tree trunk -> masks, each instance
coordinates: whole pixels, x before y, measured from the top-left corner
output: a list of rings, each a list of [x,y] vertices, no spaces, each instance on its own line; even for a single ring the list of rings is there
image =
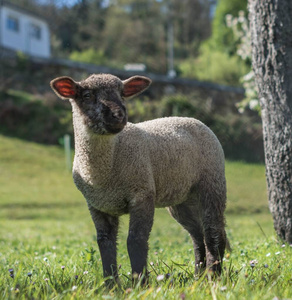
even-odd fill
[[[250,23],[252,43],[252,54],[253,66],[256,76],[256,81],[258,88],[262,115],[267,182],[269,201],[269,207],[274,219],[274,227],[279,237],[292,244],[292,134],[292,0],[249,0]]]

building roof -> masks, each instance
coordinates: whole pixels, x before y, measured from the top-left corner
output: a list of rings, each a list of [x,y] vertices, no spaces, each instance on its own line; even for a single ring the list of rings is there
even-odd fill
[[[11,2],[6,0],[0,0],[0,9],[2,5],[3,6],[8,7],[10,8],[24,14],[29,15],[33,17],[37,18],[47,23],[48,23],[48,20],[43,16],[36,12],[31,9],[25,8],[22,6]]]

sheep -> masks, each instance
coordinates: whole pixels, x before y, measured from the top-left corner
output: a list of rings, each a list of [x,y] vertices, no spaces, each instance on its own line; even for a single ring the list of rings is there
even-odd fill
[[[68,77],[60,77],[51,81],[51,87],[61,99],[68,99],[72,105],[75,146],[75,154],[73,168],[73,180],[85,198],[97,233],[97,239],[103,266],[103,274],[107,283],[119,283],[117,264],[117,238],[120,215],[130,214],[127,247],[134,279],[142,277],[143,282],[147,281],[147,266],[148,240],[152,227],[155,208],[166,207],[173,218],[187,230],[192,240],[195,254],[195,274],[199,274],[207,268],[212,274],[220,274],[226,243],[224,211],[226,204],[226,189],[224,155],[222,148],[215,134],[203,123],[193,118],[175,117],[161,118],[136,124],[127,122],[126,100],[141,93],[149,87],[151,79],[141,76],[135,76],[123,81],[115,76],[107,74],[94,74],[79,83]]]

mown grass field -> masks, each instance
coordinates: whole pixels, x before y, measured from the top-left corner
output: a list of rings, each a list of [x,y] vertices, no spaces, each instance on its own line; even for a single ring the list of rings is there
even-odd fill
[[[126,249],[126,240],[128,225],[128,216],[123,217],[120,229],[118,259],[122,284],[121,289],[108,290],[104,287],[101,262],[96,242],[95,231],[84,199],[74,186],[70,173],[66,170],[64,154],[61,148],[44,146],[0,136],[0,299],[232,299],[292,299],[292,247],[278,242],[273,230],[272,220],[267,207],[264,166],[234,162],[226,162],[226,172],[228,184],[227,233],[233,249],[232,253],[226,252],[224,260],[225,273],[214,282],[206,277],[194,278],[194,263],[192,245],[187,233],[162,209],[156,210],[155,223],[151,234],[149,256],[150,284],[149,288],[132,287],[129,274],[130,265]]]

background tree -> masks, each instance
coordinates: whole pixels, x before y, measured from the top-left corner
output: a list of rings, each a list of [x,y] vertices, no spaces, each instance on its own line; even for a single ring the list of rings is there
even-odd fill
[[[115,62],[117,66],[122,66],[126,63],[145,63],[149,70],[157,72],[165,72],[166,68],[166,63],[165,50],[166,46],[165,33],[160,9],[162,4],[154,0],[143,0],[139,1],[129,0],[120,0],[118,3],[110,2],[107,15],[106,22],[103,34],[103,49],[108,59]]]
[[[250,23],[252,40],[252,49],[253,67],[255,72],[258,89],[262,115],[266,168],[266,175],[268,188],[269,204],[270,210],[273,216],[275,229],[279,237],[292,244],[292,136],[292,41],[292,20],[291,16],[292,12],[292,4],[291,0],[249,0]]]
[[[171,1],[166,1],[165,5],[172,2],[173,7],[172,12],[173,23],[175,31],[175,39],[176,43],[175,48],[176,55],[179,59],[183,59],[187,58],[191,56],[197,56],[199,48],[201,42],[205,40],[210,37],[211,31],[211,22],[209,14],[210,10],[209,1],[187,0],[173,0]]]
[[[199,51],[194,52],[196,57],[190,56],[180,63],[180,67],[183,77],[193,77],[202,80],[211,81],[232,86],[240,85],[240,78],[248,72],[251,67],[243,60],[236,55],[236,51],[239,43],[237,37],[234,36],[233,31],[227,24],[226,15],[238,16],[239,11],[247,11],[247,0],[219,0],[212,23],[212,32],[210,38],[200,43]]]

